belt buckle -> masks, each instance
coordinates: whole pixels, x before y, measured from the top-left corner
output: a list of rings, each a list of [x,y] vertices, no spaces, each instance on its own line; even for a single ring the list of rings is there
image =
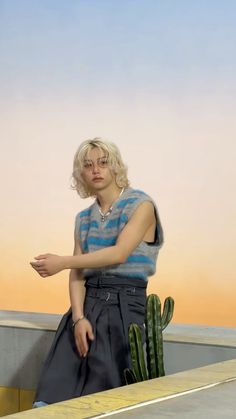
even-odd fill
[[[129,295],[130,293],[131,295],[136,293],[136,287],[133,287],[129,289],[128,291]]]
[[[107,295],[105,299],[106,303],[110,298],[110,292],[107,292]]]

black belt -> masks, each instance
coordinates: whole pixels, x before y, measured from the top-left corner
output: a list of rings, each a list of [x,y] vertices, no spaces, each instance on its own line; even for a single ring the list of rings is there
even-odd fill
[[[87,290],[87,296],[89,296],[100,299],[101,300],[110,301],[114,302],[114,303],[119,301],[119,297],[120,293],[122,290],[121,289],[116,291],[112,289],[108,288],[107,290],[88,287]],[[137,295],[136,288],[134,287],[131,288],[125,289],[125,294],[128,295]]]
[[[86,278],[85,286],[88,288],[92,287],[93,288],[110,288],[114,290],[116,290],[120,288],[126,288],[127,290],[134,289],[134,287],[136,291],[143,289],[146,289],[147,285],[147,282],[142,279],[136,278],[126,278],[113,276],[99,277],[90,277]]]

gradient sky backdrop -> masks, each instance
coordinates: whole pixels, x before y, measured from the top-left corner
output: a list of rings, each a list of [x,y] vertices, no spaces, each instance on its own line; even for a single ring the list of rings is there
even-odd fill
[[[62,312],[68,307],[68,271],[43,281],[30,267],[29,262],[37,254],[48,251],[60,254],[71,254],[73,246],[73,226],[75,214],[92,202],[82,200],[69,188],[73,156],[80,142],[89,137],[102,136],[117,143],[128,166],[132,185],[146,191],[156,200],[165,233],[165,244],[160,252],[156,275],[150,279],[150,290],[158,293],[163,298],[171,294],[176,302],[174,322],[236,326],[235,299],[235,217],[236,213],[235,176],[236,29],[236,4],[234,0],[219,1],[97,0],[46,1],[0,0],[0,108],[1,218],[0,308],[11,310]]]

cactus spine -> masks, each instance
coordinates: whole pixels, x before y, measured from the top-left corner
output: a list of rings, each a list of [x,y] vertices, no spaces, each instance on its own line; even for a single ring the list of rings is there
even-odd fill
[[[165,375],[163,349],[163,337],[162,332],[170,322],[173,316],[174,305],[174,301],[172,297],[165,298],[163,313],[161,315],[161,303],[159,298],[156,294],[152,294],[147,297],[145,322],[146,330],[146,348],[147,368],[146,366],[141,334],[140,328],[135,324],[131,324],[129,328],[129,337],[132,369],[125,369],[124,373],[126,384],[142,381],[153,378],[159,377]]]

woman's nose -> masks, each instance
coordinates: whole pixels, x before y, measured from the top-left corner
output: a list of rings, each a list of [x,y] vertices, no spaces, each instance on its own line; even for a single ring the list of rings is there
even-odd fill
[[[96,162],[93,162],[93,171],[92,169],[93,173],[98,173],[99,171],[99,167],[97,163],[98,162],[94,163]]]

